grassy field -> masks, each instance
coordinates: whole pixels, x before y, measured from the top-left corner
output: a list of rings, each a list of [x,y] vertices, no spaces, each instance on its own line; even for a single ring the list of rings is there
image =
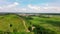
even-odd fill
[[[10,34],[8,33],[13,34],[60,34],[60,16],[54,15],[52,15],[52,17],[47,16],[49,17],[44,16],[46,15],[42,16],[23,16],[15,14],[8,14],[4,15],[0,15],[0,34],[7,34],[5,33]],[[36,28],[33,28],[34,27]],[[30,31],[30,32],[29,33],[29,31]]]
[[[20,33],[25,32],[26,32],[26,29],[23,23],[23,22],[22,18],[18,16],[15,14],[7,14],[9,15],[4,15],[0,16],[0,31],[7,32],[22,32]]]
[[[46,17],[42,16],[44,17],[39,16],[41,17],[35,16],[30,17],[33,19],[28,19],[30,23],[30,25],[34,26],[35,28],[36,26],[35,31],[32,32],[35,32],[35,34],[60,34],[60,16],[58,16]],[[27,18],[29,18],[28,16]],[[28,22],[27,21],[27,23],[28,23]]]

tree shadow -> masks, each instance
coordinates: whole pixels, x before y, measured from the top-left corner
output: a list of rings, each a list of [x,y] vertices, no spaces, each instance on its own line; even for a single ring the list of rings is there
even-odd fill
[[[37,27],[33,30],[34,34],[55,34],[57,33],[49,29],[46,29],[41,26],[34,26]]]
[[[46,20],[46,23],[52,24],[52,25],[60,27],[60,21],[52,20]]]

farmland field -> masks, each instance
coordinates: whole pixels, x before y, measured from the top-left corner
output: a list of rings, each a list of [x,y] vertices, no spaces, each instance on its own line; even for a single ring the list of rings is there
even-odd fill
[[[58,15],[42,15],[36,16],[37,15],[30,16],[32,15],[26,16],[24,16],[16,14],[8,14],[4,15],[0,15],[0,34],[60,34],[60,16]]]

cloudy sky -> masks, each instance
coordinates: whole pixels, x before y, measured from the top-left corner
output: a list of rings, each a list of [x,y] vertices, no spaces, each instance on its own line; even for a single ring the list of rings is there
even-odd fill
[[[60,0],[0,0],[0,12],[21,12],[34,13],[60,13]]]

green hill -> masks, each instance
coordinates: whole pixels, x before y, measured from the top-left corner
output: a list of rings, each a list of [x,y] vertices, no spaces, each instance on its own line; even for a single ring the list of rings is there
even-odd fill
[[[34,16],[36,15],[32,16],[28,16],[24,15],[26,16],[15,14],[4,14],[2,15],[1,13],[0,18],[0,34],[60,34],[60,16],[56,16],[52,15],[52,17],[48,17],[50,16],[46,17],[45,15],[43,16]]]
[[[0,31],[7,32],[27,32],[28,29],[27,28],[24,22],[25,22],[22,18],[15,14],[7,14],[5,15],[0,15]]]

